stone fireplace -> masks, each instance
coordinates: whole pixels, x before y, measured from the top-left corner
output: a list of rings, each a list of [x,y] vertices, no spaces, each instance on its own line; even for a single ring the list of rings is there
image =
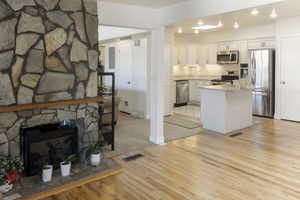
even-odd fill
[[[81,99],[97,96],[98,41],[98,22],[96,1],[92,0],[0,0],[0,7],[0,107],[42,103]],[[98,103],[84,103],[75,105],[0,113],[0,155],[20,156],[20,129],[23,128],[69,120],[83,119],[86,129],[85,134],[97,134],[98,128]]]

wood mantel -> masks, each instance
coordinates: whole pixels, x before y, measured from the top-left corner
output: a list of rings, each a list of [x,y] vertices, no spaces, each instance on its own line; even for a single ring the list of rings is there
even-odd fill
[[[56,107],[72,105],[87,103],[96,103],[103,102],[104,100],[104,98],[100,97],[96,97],[94,98],[89,98],[77,100],[72,100],[60,101],[45,103],[27,104],[23,105],[5,106],[0,106],[0,113],[11,112],[20,111],[37,109],[46,108]]]

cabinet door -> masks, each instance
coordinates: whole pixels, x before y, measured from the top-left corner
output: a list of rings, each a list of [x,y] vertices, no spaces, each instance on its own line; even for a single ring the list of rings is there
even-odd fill
[[[217,64],[217,44],[211,44],[209,45],[208,46],[208,64]]]
[[[230,42],[228,46],[229,50],[231,51],[235,50],[239,50],[240,48],[239,43],[237,42]]]
[[[220,42],[222,43],[218,43],[218,51],[228,51],[229,49],[229,43],[225,42]]]
[[[197,49],[198,49],[197,52],[198,52],[197,55],[197,64],[199,64],[201,66],[205,66],[207,63],[207,53],[206,46],[202,45],[201,46],[199,45]]]
[[[187,49],[185,45],[182,44],[178,46],[178,62],[181,66],[185,66],[187,63]]]
[[[240,63],[249,63],[249,54],[248,47],[248,43],[247,41],[244,41],[240,42],[240,52],[239,59]]]
[[[187,50],[187,64],[189,65],[193,65],[197,64],[197,46],[192,44],[193,45],[188,45]]]
[[[263,44],[262,45],[266,48],[276,48],[276,41],[272,39],[268,40],[263,41]]]
[[[196,98],[196,100],[197,98],[200,103],[201,100],[201,90],[199,88],[204,86],[208,86],[211,85],[211,81],[207,80],[199,80],[197,85],[198,91]]]
[[[228,51],[235,50],[239,50],[239,46],[238,42],[220,42],[222,43],[218,43],[218,51]]]
[[[179,65],[180,64],[179,59],[179,51],[178,53],[179,49],[177,45],[173,45],[172,50],[172,61],[173,65]]]
[[[262,49],[275,48],[276,44],[275,46],[275,40],[271,39],[266,39],[264,40],[257,40],[249,41],[248,44],[248,49]]]
[[[173,81],[172,84],[172,98],[171,98],[173,106],[176,102],[176,81]]]

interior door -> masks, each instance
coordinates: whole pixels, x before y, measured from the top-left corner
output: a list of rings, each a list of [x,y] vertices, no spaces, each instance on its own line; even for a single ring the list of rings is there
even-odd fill
[[[299,45],[300,43],[300,36],[296,36],[292,37],[285,37],[280,40],[280,50],[281,60],[280,58],[281,66],[281,114],[283,119],[295,121],[300,121],[300,62],[300,57],[299,59],[300,51]]]
[[[131,106],[132,100],[132,55],[131,42],[129,41],[124,41],[119,43],[118,67],[116,68],[118,69],[117,76],[117,83],[118,95],[121,99],[120,105],[119,107],[120,111],[126,112],[127,113],[131,113],[131,109],[132,105]]]

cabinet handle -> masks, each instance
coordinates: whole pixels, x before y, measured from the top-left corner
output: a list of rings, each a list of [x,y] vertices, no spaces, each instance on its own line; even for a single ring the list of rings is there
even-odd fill
[[[284,85],[287,83],[285,81],[281,81],[281,84]]]

